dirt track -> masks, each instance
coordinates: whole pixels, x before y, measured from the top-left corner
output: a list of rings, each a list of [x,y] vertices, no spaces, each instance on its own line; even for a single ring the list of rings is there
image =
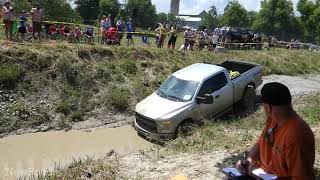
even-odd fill
[[[264,84],[270,82],[279,82],[284,84],[288,86],[293,96],[298,96],[313,93],[311,92],[319,91],[320,89],[320,75],[311,75],[295,76],[275,75],[269,75],[271,76],[267,76],[263,77],[264,83]],[[261,86],[260,85],[259,90],[263,87]]]

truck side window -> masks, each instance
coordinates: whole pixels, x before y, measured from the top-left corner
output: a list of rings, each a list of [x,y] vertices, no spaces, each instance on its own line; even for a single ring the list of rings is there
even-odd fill
[[[204,96],[206,94],[211,94],[227,85],[228,82],[224,73],[222,72],[212,77],[204,82],[199,92],[199,95],[197,95],[201,97]]]

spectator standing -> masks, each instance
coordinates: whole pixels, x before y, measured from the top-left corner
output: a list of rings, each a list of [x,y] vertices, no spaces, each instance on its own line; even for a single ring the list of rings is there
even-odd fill
[[[158,48],[162,48],[164,43],[164,41],[166,37],[166,29],[165,24],[159,23],[159,28],[156,29],[157,32],[159,32],[159,39],[157,45]]]
[[[132,44],[133,42],[133,34],[132,34],[134,30],[133,24],[132,22],[132,18],[129,18],[129,20],[126,24],[127,36],[127,44],[128,46]]]
[[[2,7],[3,21],[4,19],[5,28],[5,32],[7,40],[12,40],[13,34],[13,22],[12,17],[13,9],[11,5],[11,1],[8,0],[4,2],[4,6]]]
[[[123,38],[123,34],[125,29],[125,23],[122,18],[121,16],[120,18],[117,22],[116,25],[119,36],[119,44]]]
[[[100,30],[102,38],[101,40],[101,44],[105,44],[106,42],[106,34],[109,28],[109,23],[106,15],[103,15],[102,19],[100,23]]]
[[[35,4],[35,7],[31,9],[31,12],[30,13],[32,17],[33,29],[33,38],[35,38],[37,33],[39,39],[41,39],[42,22],[43,18],[43,12],[40,8],[40,5],[39,4]]]
[[[208,36],[207,31],[207,29],[205,29],[205,30],[200,32],[199,37],[199,45],[198,50],[201,51],[202,51],[205,46],[205,43]]]
[[[94,28],[91,26],[86,26],[85,32],[84,33],[86,40],[88,44],[93,44],[94,40]]]
[[[195,44],[195,39],[197,35],[196,31],[197,30],[193,29],[190,34],[190,38],[189,36],[190,42],[190,50],[193,51],[193,48]]]
[[[22,11],[22,12],[20,16],[19,26],[17,36],[17,41],[19,38],[19,34],[21,34],[21,39],[23,40],[25,39],[25,35],[27,31],[27,18],[25,12],[26,11]]]
[[[217,34],[213,34],[212,39],[213,49],[214,51],[216,47],[219,42],[219,35]]]
[[[176,26],[172,27],[169,33],[168,49],[170,50],[171,48],[172,52],[175,48],[175,46],[177,38],[177,33]]]
[[[191,30],[191,28],[188,28],[184,33],[184,40],[185,38],[184,46],[184,50],[187,50],[190,44]]]

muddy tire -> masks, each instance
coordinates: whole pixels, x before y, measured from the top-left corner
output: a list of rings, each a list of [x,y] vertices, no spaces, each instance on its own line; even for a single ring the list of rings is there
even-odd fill
[[[184,137],[192,135],[192,133],[194,129],[196,126],[194,122],[190,120],[188,120],[183,122],[178,126],[177,130],[177,134],[179,137],[179,135],[183,137]]]
[[[250,86],[247,86],[243,94],[243,96],[240,102],[241,106],[245,109],[248,109],[249,110],[253,108],[255,103],[256,98],[256,94],[255,90],[253,86],[249,85]]]

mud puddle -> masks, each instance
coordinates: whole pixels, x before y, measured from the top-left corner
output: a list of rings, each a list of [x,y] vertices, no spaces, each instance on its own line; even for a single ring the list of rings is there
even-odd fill
[[[99,129],[90,131],[86,130],[74,130],[67,132],[62,131],[31,134],[27,134],[16,136],[12,136],[0,139],[0,179],[15,179],[22,176],[29,176],[35,172],[51,170],[57,165],[63,166],[68,164],[75,159],[84,158],[88,156],[96,158],[102,157],[112,150],[113,150],[122,155],[126,155],[151,146],[153,144],[138,136],[135,131],[131,126],[123,126],[118,128]]]

